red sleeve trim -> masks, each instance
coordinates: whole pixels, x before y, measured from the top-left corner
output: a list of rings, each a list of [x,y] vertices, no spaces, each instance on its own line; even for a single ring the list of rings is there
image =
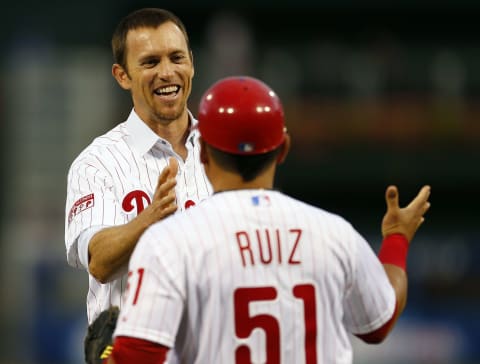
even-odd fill
[[[115,364],[129,364],[133,363],[152,364],[162,364],[165,362],[169,348],[165,346],[146,340],[128,337],[120,336],[115,338],[112,355],[111,355],[114,360]]]
[[[409,245],[408,241],[404,235],[400,234],[391,234],[384,238],[378,254],[378,257],[382,264],[390,264],[395,265],[401,268],[406,272],[407,257]]]
[[[395,323],[398,309],[396,304],[394,312],[392,316],[389,321],[388,321],[383,325],[379,328],[369,333],[363,334],[354,334],[359,338],[365,342],[371,344],[377,344],[382,342],[387,336],[394,324]]]

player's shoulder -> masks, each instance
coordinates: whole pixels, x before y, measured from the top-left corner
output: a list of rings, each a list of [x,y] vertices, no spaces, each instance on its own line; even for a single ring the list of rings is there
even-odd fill
[[[83,150],[81,154],[89,154],[100,153],[104,150],[112,146],[116,145],[120,143],[124,143],[126,137],[128,133],[126,126],[126,122],[122,122],[106,132],[105,133],[94,138],[90,144]]]
[[[93,166],[101,163],[101,161],[110,153],[107,153],[109,149],[116,146],[125,144],[125,139],[127,135],[127,130],[125,127],[125,122],[122,122],[103,134],[96,137],[80,152],[71,164],[71,170],[83,164],[89,164]]]
[[[219,213],[219,205],[211,204],[210,197],[197,205],[191,207],[183,211],[179,211],[153,224],[146,229],[143,239],[156,241],[161,240],[167,245],[174,241],[176,245],[180,245],[189,241],[198,239],[199,230],[213,223],[209,219],[214,215]],[[157,241],[153,245],[159,245]],[[157,238],[162,236],[162,240]]]
[[[154,260],[159,259],[163,261],[168,260],[182,259],[183,256],[188,255],[189,247],[189,242],[195,239],[195,229],[192,223],[192,213],[195,208],[195,206],[185,211],[171,215],[149,226],[141,236],[135,248],[134,253],[137,256],[147,255]]]

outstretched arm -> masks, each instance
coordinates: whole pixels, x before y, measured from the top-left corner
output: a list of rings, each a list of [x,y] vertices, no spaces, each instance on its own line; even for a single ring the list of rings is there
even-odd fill
[[[164,363],[166,359],[169,349],[168,347],[146,340],[120,336],[115,339],[113,350],[110,356],[101,363],[104,364],[128,364],[132,363],[155,364]]]
[[[175,198],[176,175],[178,170],[178,161],[174,158],[170,158],[168,166],[164,169],[160,175],[154,196],[151,204],[147,207],[135,218],[126,224],[107,228],[100,231],[93,236],[89,244],[89,271],[99,282],[105,283],[111,280],[119,269],[128,263],[128,261],[138,240],[147,227],[156,222],[174,213],[177,209]]]
[[[406,272],[406,262],[409,245],[413,238],[417,230],[424,221],[424,216],[430,207],[430,202],[428,201],[430,194],[430,186],[423,186],[423,187],[409,205],[403,208],[399,207],[399,194],[396,186],[388,186],[385,197],[387,206],[387,211],[383,218],[382,225],[382,234],[384,239],[378,255],[396,295],[396,306],[395,311],[392,317],[385,325],[371,333],[356,336],[369,343],[378,343],[384,340],[395,324],[405,307],[407,299],[407,294],[408,280]]]

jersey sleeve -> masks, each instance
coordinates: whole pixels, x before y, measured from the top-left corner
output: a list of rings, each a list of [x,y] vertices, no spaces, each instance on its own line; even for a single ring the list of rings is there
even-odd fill
[[[385,270],[370,246],[362,236],[355,231],[352,234],[353,241],[352,250],[353,268],[351,280],[351,284],[344,300],[344,322],[347,330],[353,334],[363,334],[371,332],[377,329],[387,322],[392,316],[394,312],[396,303],[395,292],[388,279]]]
[[[171,233],[164,229],[160,230],[158,224],[148,228],[139,241],[130,260],[128,276],[128,288],[114,335],[115,337],[122,336],[146,340],[166,346],[170,348],[174,346],[175,339],[182,317],[185,305],[186,290],[185,285],[185,265],[182,260],[177,240],[174,245]]]
[[[79,267],[84,266],[78,250],[78,238],[81,233],[92,227],[107,227],[125,222],[118,199],[115,196],[112,180],[106,171],[98,167],[89,158],[87,158],[74,162],[69,170],[67,184],[67,192],[65,212],[65,239],[67,258],[68,263],[75,267]]]
[[[155,364],[163,363],[167,360],[168,348],[162,345],[139,339],[124,337],[117,337],[115,341],[112,356],[116,364],[128,364],[132,363]]]

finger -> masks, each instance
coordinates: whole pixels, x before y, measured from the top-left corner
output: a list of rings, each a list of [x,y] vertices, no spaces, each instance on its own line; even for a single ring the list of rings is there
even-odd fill
[[[162,217],[161,215],[160,219],[163,219],[173,214],[177,211],[177,206],[175,205],[170,205],[162,210]]]
[[[173,190],[177,183],[177,181],[175,178],[171,177],[164,182],[164,183],[158,187],[160,194],[165,194],[172,190]]]
[[[387,209],[395,209],[399,208],[399,201],[398,190],[396,186],[391,185],[387,187],[385,196],[387,207]]]
[[[168,164],[161,172],[158,179],[157,186],[163,184],[169,178],[170,172],[170,167]]]
[[[418,220],[420,221],[417,223],[417,231],[419,227],[424,223],[425,219],[426,218],[422,217]]]
[[[155,200],[159,199],[165,196],[171,192],[174,196],[176,194],[175,193],[174,189],[177,183],[176,179],[173,177],[166,179],[163,183],[159,183],[154,194],[154,200]]]
[[[176,177],[176,176],[178,172],[178,161],[173,157],[169,157],[167,165],[165,166],[160,175],[158,180],[158,184],[161,184],[165,182],[168,178],[172,177]]]
[[[162,211],[164,215],[165,216],[169,215],[177,210],[176,197],[175,192],[174,194],[171,190],[167,195],[162,198],[160,202],[163,207]]]
[[[409,207],[415,208],[419,208],[427,203],[430,196],[431,191],[431,187],[428,185],[424,185],[421,189],[417,195],[410,203],[408,206]]]
[[[176,203],[176,195],[174,190],[172,189],[173,190],[166,191],[163,196],[160,196],[158,203],[163,206],[166,206],[172,203]]]
[[[170,157],[168,161],[168,165],[170,173],[170,176],[174,177],[177,175],[179,166],[178,164],[178,160],[176,158],[172,157]]]
[[[173,157],[169,157],[167,165],[162,171],[158,179],[157,185],[154,194],[154,199],[158,198],[164,194],[168,190],[172,188],[172,179],[175,186],[176,182],[176,176],[178,172],[178,161]]]
[[[424,214],[429,210],[431,205],[430,202],[427,201],[424,205],[423,210],[423,214]]]

